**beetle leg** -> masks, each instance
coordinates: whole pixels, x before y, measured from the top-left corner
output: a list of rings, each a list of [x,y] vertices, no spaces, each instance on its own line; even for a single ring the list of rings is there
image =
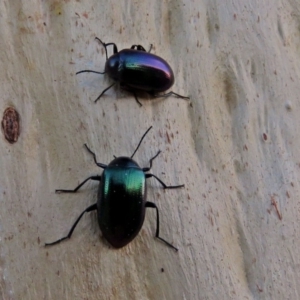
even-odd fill
[[[171,244],[165,240],[163,238],[159,237],[159,212],[157,207],[154,203],[150,202],[147,201],[145,206],[147,207],[154,208],[156,209],[157,217],[156,234],[155,233],[156,238],[157,238],[165,243],[170,247],[176,250],[177,251],[179,250]]]
[[[145,48],[143,46],[139,45],[133,45],[132,44],[131,49],[135,50],[136,47],[136,50],[142,51],[146,52]]]
[[[142,51],[146,52],[145,48],[143,46],[139,45],[133,45],[132,44],[131,49],[135,50],[136,47],[136,50]],[[149,54],[151,50],[153,45],[151,44],[148,52]]]
[[[140,50],[143,51],[142,49],[144,49],[145,52],[145,49],[140,45],[132,45],[130,49],[131,49],[135,50],[136,47],[136,50]]]
[[[107,165],[100,163],[97,162],[96,156],[94,152],[90,150],[90,148],[86,145],[88,144],[84,144],[84,145],[89,152],[89,153],[93,155],[94,161],[97,166],[103,168],[104,170],[107,166]]]
[[[96,103],[102,96],[103,94],[113,86],[117,83],[115,82],[108,87],[102,91],[102,92],[97,98],[94,102]]]
[[[139,101],[135,92],[133,90],[132,92],[134,96],[136,101],[140,106],[141,108],[142,105]]]
[[[89,211],[97,210],[97,203],[95,203],[84,210],[77,219],[71,228],[67,236],[64,237],[59,239],[58,240],[51,243],[45,243],[45,246],[49,246],[57,244],[63,241],[63,240],[71,238],[71,236],[78,223],[82,217],[86,212],[91,212]]]
[[[172,189],[184,187],[184,183],[183,185],[169,186],[167,186],[164,182],[155,175],[150,173],[146,174],[145,173],[146,178],[154,177],[154,178],[160,182],[164,189]]]
[[[59,189],[55,190],[56,193],[75,193],[89,180],[94,180],[101,181],[101,176],[91,176],[89,177],[79,184],[75,189],[71,190]]]
[[[191,98],[187,96],[183,96],[176,93],[172,91],[169,92],[165,94],[162,94],[152,95],[154,98],[167,97],[171,95],[174,95],[178,97],[179,98],[185,99],[189,99]]]
[[[140,105],[141,108],[142,105],[138,99],[137,95],[134,89],[121,82],[120,81],[120,86],[123,90],[124,89],[129,92],[133,94],[135,98],[136,102]]]
[[[133,94],[136,101],[140,106],[141,107],[142,105],[138,99],[136,92],[132,89],[123,84],[120,84],[121,88],[125,89],[129,92]]]
[[[107,46],[112,45],[113,45],[113,51],[114,55],[116,53],[118,53],[118,51],[117,47],[115,43],[105,43],[101,41],[98,37],[94,38],[98,41],[104,46],[106,54],[106,60],[108,60],[107,50]]]
[[[86,72],[98,74],[105,74],[105,70],[104,72],[102,72],[91,70],[83,70],[75,73],[77,74],[75,75],[79,75],[78,74]]]
[[[148,172],[152,167],[152,161],[161,153],[160,149],[155,156],[151,158],[149,162],[150,162],[150,167],[147,167],[142,169],[144,173],[145,172]]]

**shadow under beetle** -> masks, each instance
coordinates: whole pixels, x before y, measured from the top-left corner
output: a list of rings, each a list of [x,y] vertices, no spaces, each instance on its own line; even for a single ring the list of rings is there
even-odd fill
[[[178,251],[176,247],[159,236],[159,212],[157,207],[153,202],[146,201],[147,191],[146,179],[153,177],[162,185],[164,189],[172,189],[184,187],[184,185],[168,186],[160,179],[155,175],[147,172],[151,169],[153,160],[161,153],[160,149],[155,156],[151,158],[149,162],[150,166],[142,168],[132,159],[144,138],[153,126],[151,126],[144,134],[140,140],[138,145],[131,157],[117,157],[107,165],[97,162],[95,153],[91,151],[85,143],[86,148],[93,157],[95,164],[104,170],[101,176],[90,176],[82,182],[73,190],[66,190],[62,189],[56,190],[56,193],[76,193],[87,181],[91,180],[100,181],[98,192],[97,202],[84,210],[77,219],[69,231],[68,235],[51,243],[46,243],[45,246],[55,245],[66,239],[70,238],[75,228],[82,217],[86,213],[97,209],[98,223],[103,235],[108,242],[115,248],[119,248],[123,247],[132,241],[137,235],[143,224],[145,216],[145,209],[148,207],[156,209],[157,222],[156,227],[156,238],[162,241],[170,247]]]
[[[152,44],[148,53],[142,45],[132,45],[131,49],[124,49],[119,52],[115,43],[104,43],[99,38],[95,38],[105,47],[106,58],[105,71],[101,72],[90,70],[83,70],[76,73],[77,74],[88,72],[99,74],[103,74],[107,73],[115,82],[101,92],[101,93],[95,101],[96,102],[101,98],[103,94],[118,82],[119,82],[121,87],[127,90],[133,94],[138,104],[142,106],[137,97],[136,91],[142,91],[146,92],[155,98],[163,97],[167,97],[171,95],[174,95],[180,98],[189,99],[189,97],[183,96],[171,91],[165,94],[158,94],[164,92],[170,88],[174,83],[174,75],[172,70],[168,63],[165,60],[158,56],[150,53],[152,46]],[[107,46],[113,46],[113,55],[108,58],[107,51]]]

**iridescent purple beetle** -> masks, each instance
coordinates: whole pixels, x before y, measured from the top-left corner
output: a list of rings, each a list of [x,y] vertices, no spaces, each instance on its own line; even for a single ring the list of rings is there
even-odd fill
[[[174,83],[174,74],[169,64],[165,60],[158,56],[150,53],[152,46],[152,44],[148,53],[142,45],[132,45],[131,49],[124,49],[119,52],[115,43],[104,43],[99,38],[95,38],[105,47],[106,59],[107,59],[104,72],[100,72],[91,70],[83,70],[76,73],[77,74],[87,72],[99,74],[103,74],[107,73],[115,82],[102,91],[102,92],[95,101],[96,102],[101,98],[103,94],[118,82],[119,82],[121,87],[131,92],[134,96],[138,104],[142,106],[137,97],[136,92],[141,91],[148,93],[154,98],[165,97],[172,95],[185,99],[189,99],[189,97],[183,96],[171,91],[164,94],[159,94],[169,89]],[[107,46],[109,46],[113,46],[113,50],[114,54],[108,58],[107,51]]]

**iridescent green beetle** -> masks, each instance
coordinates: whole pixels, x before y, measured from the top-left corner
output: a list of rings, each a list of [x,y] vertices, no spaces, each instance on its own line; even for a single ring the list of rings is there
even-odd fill
[[[70,230],[68,235],[54,242],[44,244],[47,246],[57,244],[66,239],[70,238],[74,230],[84,213],[97,210],[98,220],[99,226],[105,239],[115,248],[119,248],[123,247],[132,241],[138,234],[143,224],[145,216],[145,209],[148,207],[156,209],[157,217],[156,237],[165,243],[170,247],[178,251],[176,247],[159,236],[159,212],[157,207],[153,202],[146,201],[147,189],[146,179],[152,177],[158,180],[164,189],[171,189],[184,187],[184,185],[168,186],[160,179],[155,175],[147,172],[151,170],[153,160],[160,154],[159,150],[156,155],[150,159],[150,167],[142,168],[132,159],[139,147],[143,139],[153,126],[151,126],[143,135],[137,147],[131,157],[117,157],[108,165],[97,162],[95,153],[91,151],[85,143],[86,149],[91,153],[97,166],[104,169],[102,176],[90,176],[81,183],[73,190],[66,190],[60,189],[55,191],[58,193],[75,193],[89,180],[95,180],[100,182],[98,193],[98,201],[83,211],[77,219]]]

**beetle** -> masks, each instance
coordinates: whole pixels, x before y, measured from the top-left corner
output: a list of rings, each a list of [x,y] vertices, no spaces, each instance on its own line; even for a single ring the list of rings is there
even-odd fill
[[[104,72],[100,72],[91,70],[83,70],[76,73],[77,74],[88,72],[92,73],[101,74],[107,73],[114,81],[110,86],[104,89],[94,102],[97,102],[103,95],[103,94],[118,82],[122,88],[127,90],[133,94],[138,104],[142,106],[137,97],[136,91],[142,91],[148,93],[154,98],[165,97],[172,95],[185,99],[189,99],[189,97],[180,95],[171,91],[165,94],[158,94],[167,91],[174,83],[174,74],[171,67],[165,60],[158,56],[150,53],[152,46],[152,44],[148,53],[142,45],[132,45],[130,49],[124,49],[119,52],[115,43],[104,43],[98,37],[94,38],[104,46],[106,55],[106,63]],[[107,46],[113,46],[113,55],[108,58],[107,51]]]
[[[156,208],[156,237],[170,247],[177,251],[179,250],[164,239],[159,236],[159,212],[157,206],[152,202],[146,201],[147,191],[147,186],[146,179],[153,177],[162,185],[164,189],[173,189],[185,187],[182,185],[168,186],[154,174],[148,173],[152,167],[152,161],[161,153],[160,149],[149,161],[150,167],[141,168],[133,159],[133,157],[137,151],[146,135],[151,130],[152,125],[143,135],[131,157],[116,157],[107,165],[97,162],[96,156],[85,143],[84,146],[93,157],[95,164],[104,170],[101,176],[90,176],[82,182],[73,190],[58,189],[55,193],[76,193],[88,180],[94,180],[100,182],[98,190],[97,202],[84,210],[77,219],[66,236],[51,243],[46,243],[45,246],[55,245],[65,240],[70,238],[76,226],[84,214],[95,210],[97,211],[98,223],[104,237],[113,247],[118,248],[124,247],[136,237],[140,230],[144,221],[146,208]]]

